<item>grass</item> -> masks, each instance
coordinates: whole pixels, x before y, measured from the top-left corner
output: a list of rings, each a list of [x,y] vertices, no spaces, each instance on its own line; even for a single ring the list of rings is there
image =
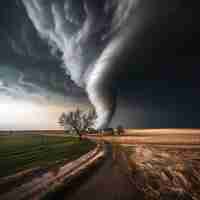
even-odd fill
[[[0,178],[6,176],[11,175],[23,170],[35,167],[45,167],[55,165],[55,163],[59,161],[59,163],[70,161],[79,158],[82,154],[87,153],[93,146],[94,148],[94,143],[84,140],[80,141],[78,138],[70,137],[43,136],[41,135],[13,135],[11,136],[0,136]]]

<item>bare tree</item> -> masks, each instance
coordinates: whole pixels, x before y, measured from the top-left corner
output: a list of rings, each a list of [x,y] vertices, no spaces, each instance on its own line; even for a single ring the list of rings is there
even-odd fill
[[[87,132],[88,129],[92,128],[97,117],[95,110],[93,109],[85,112],[78,109],[75,110],[75,111],[67,113],[62,113],[62,114],[59,119],[59,123],[63,128],[64,126],[64,130],[69,129],[73,130],[80,138],[81,139],[83,134]]]

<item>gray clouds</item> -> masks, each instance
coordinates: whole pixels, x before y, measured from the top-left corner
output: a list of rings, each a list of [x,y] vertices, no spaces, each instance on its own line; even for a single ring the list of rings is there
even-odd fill
[[[56,57],[63,61],[62,65],[73,81],[78,85],[85,88],[92,103],[95,107],[98,114],[97,127],[107,127],[115,110],[117,94],[117,86],[121,87],[121,82],[118,80],[135,77],[134,72],[138,70],[142,75],[145,67],[145,75],[152,75],[160,73],[158,65],[163,63],[163,61],[168,63],[173,62],[176,64],[182,62],[182,58],[176,56],[176,45],[182,45],[181,40],[177,43],[181,31],[185,26],[185,19],[191,19],[187,17],[188,11],[184,8],[185,4],[178,0],[174,1],[167,0],[164,2],[157,0],[147,1],[149,0],[109,0],[97,1],[83,0],[78,2],[67,0],[58,1],[54,0],[49,1],[41,0],[29,1],[23,0],[27,13],[33,24],[43,40],[47,41],[53,54],[59,52]],[[171,76],[172,66],[168,73]],[[179,20],[174,22],[174,18]],[[180,5],[184,6],[179,9]]]
[[[95,6],[96,2],[93,3],[89,1],[81,1],[84,15],[84,19],[82,23],[73,17],[70,17],[69,12],[71,4],[71,1],[63,1],[59,2],[54,0],[48,2],[39,0],[35,1],[23,1],[28,14],[38,32],[43,39],[47,40],[54,52],[57,50],[62,53],[62,59],[67,73],[69,73],[73,81],[81,87],[86,87],[90,100],[95,107],[99,117],[97,123],[97,127],[107,127],[115,110],[116,100],[116,95],[117,91],[114,91],[114,85],[115,73],[121,70],[115,67],[116,60],[121,56],[122,52],[129,39],[129,35],[138,30],[138,15],[141,19],[144,12],[135,15],[138,8],[138,1],[129,0],[123,1],[105,1],[99,12],[95,12]],[[134,20],[133,27],[127,29],[128,22],[134,15],[137,20]],[[72,32],[71,27],[77,27],[76,31]]]

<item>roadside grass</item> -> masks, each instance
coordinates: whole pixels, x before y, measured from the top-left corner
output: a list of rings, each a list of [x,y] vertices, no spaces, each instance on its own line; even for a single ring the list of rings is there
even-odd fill
[[[85,153],[92,149],[96,145],[90,141],[86,140],[80,140],[74,137],[60,137],[54,136],[32,135],[13,135],[11,136],[0,136],[0,178],[6,176],[11,175],[23,170],[35,167],[49,167],[59,163],[68,162],[78,158]]]

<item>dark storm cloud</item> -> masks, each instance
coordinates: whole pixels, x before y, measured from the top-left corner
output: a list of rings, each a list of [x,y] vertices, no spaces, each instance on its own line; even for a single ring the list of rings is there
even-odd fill
[[[57,50],[61,52],[62,54],[63,65],[67,72],[71,77],[74,82],[78,85],[84,87],[86,86],[91,100],[93,104],[95,104],[98,115],[100,116],[100,111],[107,112],[111,112],[106,108],[102,107],[106,104],[102,100],[106,99],[101,94],[101,98],[94,100],[93,96],[91,97],[90,93],[99,92],[98,88],[92,90],[91,84],[87,87],[87,82],[91,83],[90,76],[87,76],[93,68],[94,64],[100,53],[105,43],[102,39],[104,35],[104,31],[106,28],[106,15],[98,11],[98,7],[95,7],[91,2],[87,1],[83,1],[81,7],[84,18],[83,22],[77,17],[69,14],[74,4],[70,1],[51,1],[47,2],[43,1],[23,1],[30,19],[31,19],[35,27],[43,39],[47,40],[53,51]],[[110,114],[106,114],[105,119],[102,119],[101,123],[107,123],[107,119]],[[97,109],[100,107],[101,110]],[[93,78],[96,76],[92,76]],[[98,12],[94,11],[97,10]]]
[[[64,67],[74,81],[79,85],[86,88],[88,95],[98,114],[97,127],[106,127],[109,123],[115,110],[117,89],[118,87],[122,90],[133,86],[127,87],[127,81],[137,77],[141,78],[148,77],[155,78],[170,77],[174,78],[181,77],[180,72],[185,72],[184,76],[190,73],[195,73],[193,65],[197,62],[198,54],[195,50],[191,52],[192,45],[199,41],[197,35],[198,29],[194,21],[197,19],[195,7],[195,3],[189,3],[179,0],[162,2],[158,0],[147,1],[143,0],[133,0],[101,1],[103,2],[85,0],[80,2],[79,6],[71,1],[67,0],[63,1],[29,1],[23,0],[24,4],[30,19],[39,33],[41,38],[47,40],[52,49],[61,51]],[[197,37],[195,39],[190,38],[193,36]],[[185,42],[186,48],[183,46]]]
[[[35,59],[42,59],[42,58],[51,60],[56,59],[49,55],[48,47],[43,41],[39,40],[38,34],[37,33],[32,25],[31,21],[28,19],[24,8],[21,2],[21,1],[16,0],[13,1],[10,0],[6,1],[2,1],[1,7],[0,20],[0,39],[1,45],[5,46],[4,47],[4,51],[2,51],[2,52],[5,57],[6,53],[9,55],[13,53],[14,54],[24,56],[31,58],[32,57]]]
[[[170,96],[171,87],[163,87],[160,80],[153,85],[147,80],[154,79],[161,79],[174,80],[172,86],[176,87],[179,83],[178,79],[199,77],[199,65],[199,12],[197,3],[183,0],[166,1],[154,0],[150,1],[146,0],[81,0],[77,1],[67,0],[58,1],[54,0],[24,0],[22,6],[22,1],[4,1],[2,6],[0,32],[1,44],[5,50],[0,56],[2,61],[13,59],[17,69],[24,74],[24,81],[47,87],[63,92],[63,84],[68,95],[71,91],[75,95],[80,96],[84,95],[83,90],[73,84],[70,79],[86,90],[91,101],[95,107],[99,117],[97,123],[97,127],[107,127],[115,111],[117,96],[119,100],[119,106],[125,107],[122,112],[127,113],[145,109],[135,109],[138,100],[150,114],[157,119],[164,113],[172,116],[176,111],[175,107],[171,106],[172,112],[165,112],[168,101],[165,97]],[[181,87],[177,87],[173,95],[178,96],[179,100],[173,99],[170,105],[180,105],[185,97],[198,98],[197,91],[192,89],[199,86],[199,82],[191,84],[185,94],[181,92]],[[153,112],[150,104],[153,98],[156,103],[155,110],[160,109],[160,114]],[[138,90],[142,93],[141,97],[137,99]],[[143,79],[143,82],[135,82],[136,79]],[[141,115],[145,117],[145,112],[141,111]],[[131,124],[130,116],[127,124]],[[40,75],[32,76],[33,72]],[[144,89],[150,86],[152,90]],[[164,95],[159,91],[166,91]],[[137,101],[133,103],[134,96]],[[185,107],[178,106],[180,110]],[[19,64],[23,59],[23,65]],[[27,87],[21,83],[21,87]],[[127,102],[122,99],[129,99]],[[126,109],[127,105],[131,108]],[[7,14],[8,8],[10,12]]]
[[[145,128],[165,128],[169,127],[173,128],[199,127],[200,111],[199,100],[200,102],[199,87],[199,82],[197,81],[186,79],[172,80],[135,80],[129,81],[129,88],[125,87],[122,91],[122,86],[119,93],[118,108],[112,122],[111,126],[117,126],[121,124],[126,127]]]
[[[70,15],[70,11],[73,6],[72,1],[50,1],[23,1],[29,17],[32,21],[41,38],[47,40],[52,49],[62,51],[62,59],[66,70],[74,81],[79,85],[86,88],[89,98],[96,109],[98,116],[96,127],[107,127],[115,110],[116,100],[116,90],[114,86],[114,82],[121,70],[119,69],[118,60],[126,49],[129,48],[129,40],[136,35],[146,21],[151,20],[153,11],[149,12],[150,14],[146,16],[147,10],[151,4],[147,3],[141,4],[141,2],[136,0],[116,1],[102,1],[102,3],[97,3],[97,1],[80,1],[84,18],[82,22]],[[71,27],[78,27],[75,31],[71,30]],[[130,24],[131,26],[127,28]]]
[[[10,0],[6,1],[2,1],[0,11],[0,67],[1,89],[1,95],[7,95],[19,98],[25,98],[29,97],[29,100],[39,99],[46,99],[48,102],[53,93],[65,96],[75,96],[79,97],[85,95],[83,91],[74,84],[70,79],[70,77],[65,74],[63,69],[57,66],[60,66],[60,62],[57,58],[58,52],[54,52],[55,57],[50,53],[48,44],[42,40],[40,38],[38,34],[27,15],[21,0],[13,1]]]

